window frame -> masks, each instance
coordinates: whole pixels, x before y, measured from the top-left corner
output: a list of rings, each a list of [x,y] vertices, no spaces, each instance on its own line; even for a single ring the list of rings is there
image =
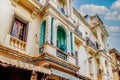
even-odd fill
[[[28,33],[28,29],[29,25],[28,21],[27,21],[15,14],[12,21],[12,25],[10,34],[12,37],[12,35],[14,24],[15,21],[18,21],[23,24],[27,26],[23,26],[25,27],[25,31],[24,40],[22,40],[18,38],[17,39],[22,41],[27,42]],[[13,36],[13,37],[17,38],[14,36]]]
[[[67,52],[67,34],[66,31],[63,26],[60,25],[60,26],[58,26],[58,28],[57,28],[57,46],[60,50],[64,51],[64,52]],[[61,39],[60,38],[58,38],[58,29],[60,31],[60,33],[62,33],[62,34],[59,34],[59,36],[64,34],[64,36]],[[64,44],[65,47],[65,50],[60,49],[60,46],[62,46]],[[60,45],[58,43],[59,40],[58,39],[60,39]],[[63,33],[62,32],[63,32]],[[62,40],[63,40],[63,41]]]

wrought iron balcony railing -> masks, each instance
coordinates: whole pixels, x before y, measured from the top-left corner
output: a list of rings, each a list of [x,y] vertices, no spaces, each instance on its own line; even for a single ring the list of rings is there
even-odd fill
[[[67,61],[67,54],[64,52],[58,49],[57,50],[57,54],[56,52],[57,57],[58,57],[62,59]]]
[[[95,43],[88,38],[87,38],[86,42],[88,46],[89,45],[94,48],[97,49],[99,49],[98,43]]]

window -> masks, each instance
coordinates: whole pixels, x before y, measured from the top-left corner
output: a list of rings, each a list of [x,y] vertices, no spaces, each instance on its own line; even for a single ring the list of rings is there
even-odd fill
[[[15,18],[15,20],[14,20],[11,34],[13,36],[20,40],[25,41],[26,41],[27,33],[28,27],[27,26],[27,22],[26,22],[19,18]]]
[[[62,26],[58,26],[57,33],[57,47],[61,50],[66,52],[67,50],[67,44],[66,33],[63,27]]]
[[[45,42],[45,33],[46,25],[46,21],[44,20],[41,25],[40,30],[40,46],[42,46]]]

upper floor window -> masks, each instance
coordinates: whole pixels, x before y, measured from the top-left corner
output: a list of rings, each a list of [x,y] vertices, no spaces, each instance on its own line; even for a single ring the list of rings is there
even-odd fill
[[[63,15],[67,16],[67,4],[66,6],[67,2],[64,0],[58,0],[58,9]]]
[[[20,40],[25,41],[26,41],[27,33],[28,28],[27,25],[28,23],[23,20],[19,18],[15,18],[14,22],[13,23],[11,35],[15,37]]]
[[[57,33],[57,47],[61,50],[66,52],[67,50],[67,43],[66,32],[64,28],[62,26],[58,26]]]

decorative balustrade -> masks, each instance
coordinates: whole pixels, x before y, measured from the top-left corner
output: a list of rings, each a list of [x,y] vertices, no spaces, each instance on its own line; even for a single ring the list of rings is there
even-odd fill
[[[6,42],[6,44],[10,46],[18,49],[21,50],[25,51],[26,47],[26,42],[20,40],[10,35],[7,35]]]

